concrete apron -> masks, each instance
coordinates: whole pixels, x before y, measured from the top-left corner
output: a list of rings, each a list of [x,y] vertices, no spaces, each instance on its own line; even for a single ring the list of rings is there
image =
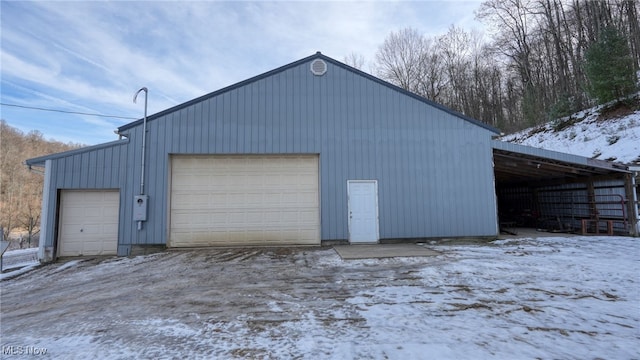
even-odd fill
[[[417,257],[436,256],[441,254],[440,252],[432,250],[416,244],[360,244],[356,245],[340,245],[332,246],[343,260],[364,259],[386,258],[399,257]]]

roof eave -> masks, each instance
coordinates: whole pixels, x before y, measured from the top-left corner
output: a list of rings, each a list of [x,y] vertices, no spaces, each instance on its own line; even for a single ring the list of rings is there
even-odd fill
[[[630,173],[628,166],[621,163],[616,163],[604,160],[594,159],[585,157],[578,155],[565,153],[544,149],[498,140],[492,140],[492,148],[499,150],[508,151],[520,153],[531,156],[538,156],[547,158],[552,160],[559,161],[571,164],[596,168],[613,172]]]
[[[31,167],[44,167],[47,160],[52,160],[75,155],[91,151],[125,144],[129,142],[128,138],[118,140],[100,144],[80,148],[52,154],[42,156],[25,160],[24,165]]]

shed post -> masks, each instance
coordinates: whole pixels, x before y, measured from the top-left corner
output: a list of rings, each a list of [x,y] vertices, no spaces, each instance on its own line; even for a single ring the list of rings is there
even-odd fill
[[[590,217],[593,219],[598,220],[599,216],[597,207],[595,203],[595,190],[594,183],[592,178],[589,178],[586,182],[587,191],[587,195]],[[596,226],[597,228],[597,224],[596,222]]]
[[[635,177],[636,173],[625,174],[625,187],[627,211],[630,226],[629,229],[629,234],[633,236],[639,236],[640,229],[639,228],[639,220],[640,216],[638,212],[638,200],[637,195],[635,187],[639,185],[635,183]]]

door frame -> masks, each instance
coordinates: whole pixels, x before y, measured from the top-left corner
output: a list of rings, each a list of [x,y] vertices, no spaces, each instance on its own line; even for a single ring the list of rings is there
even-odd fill
[[[379,243],[380,238],[379,229],[379,211],[378,188],[378,180],[347,180],[347,201],[348,223],[348,240],[350,244],[354,244],[351,240],[352,229],[351,212],[351,203],[350,184],[355,183],[371,183],[374,185],[375,207],[375,241],[369,243]],[[368,243],[366,242],[355,242],[355,244],[360,243]]]

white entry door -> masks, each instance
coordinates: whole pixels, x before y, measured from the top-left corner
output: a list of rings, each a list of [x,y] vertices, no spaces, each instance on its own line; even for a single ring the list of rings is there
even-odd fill
[[[348,200],[349,222],[349,239],[350,243],[374,243],[378,242],[379,235],[378,226],[378,211],[377,184],[377,180],[348,180]]]

